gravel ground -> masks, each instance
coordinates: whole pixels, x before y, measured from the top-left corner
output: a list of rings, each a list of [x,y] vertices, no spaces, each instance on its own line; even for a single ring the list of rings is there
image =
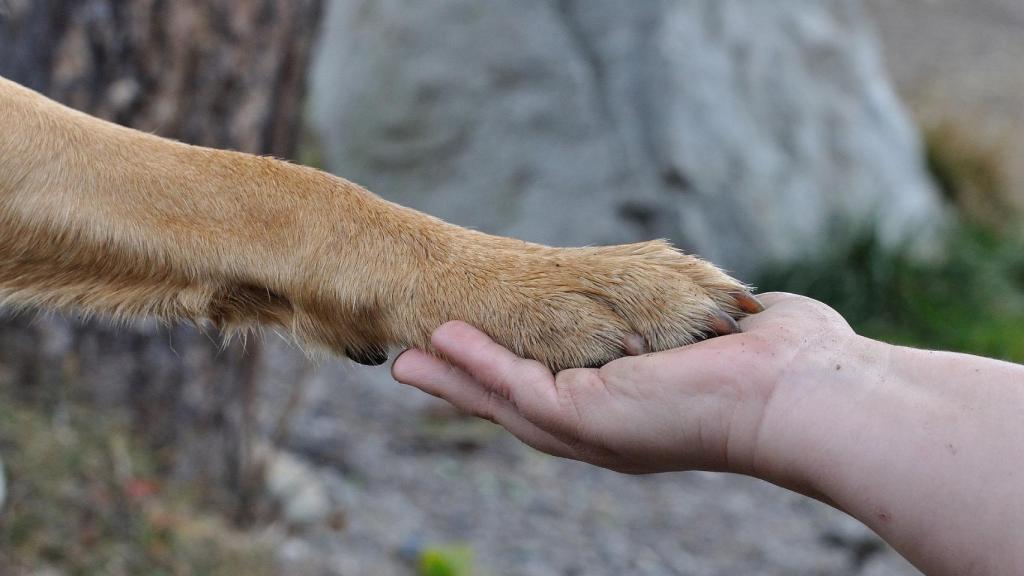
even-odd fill
[[[286,445],[313,473],[305,480],[323,492],[323,503],[307,504],[307,518],[296,512],[279,552],[283,573],[299,575],[412,575],[408,557],[424,547],[462,543],[473,550],[480,574],[536,576],[605,575],[909,575],[918,573],[856,521],[821,504],[761,482],[737,476],[701,473],[632,477],[546,456],[527,448],[495,426],[456,414],[437,400],[392,382],[385,372],[332,363],[319,369],[309,382]],[[282,371],[277,386],[268,387],[269,405],[277,405],[290,384]],[[322,527],[328,510],[336,510],[345,518],[332,529]]]
[[[869,0],[868,4],[877,22],[886,51],[886,56],[898,89],[924,124],[950,123],[974,135],[986,147],[993,146],[1002,150],[1016,197],[1024,207],[1024,60],[1024,3],[1020,0]]]

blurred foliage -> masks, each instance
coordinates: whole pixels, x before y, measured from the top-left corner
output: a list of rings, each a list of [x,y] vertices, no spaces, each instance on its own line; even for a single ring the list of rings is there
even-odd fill
[[[432,547],[424,549],[420,554],[417,564],[417,570],[418,576],[473,576],[474,555],[472,550],[466,546],[445,546],[443,547]]]
[[[1009,200],[1009,180],[1005,167],[1004,151],[1001,147],[990,144],[981,144],[965,130],[950,122],[937,124],[924,130],[925,157],[928,168],[943,195],[952,203],[967,222],[982,227],[1004,231],[1014,220],[1015,215]]]
[[[67,575],[187,575],[270,574],[271,552],[252,537],[231,530],[222,520],[198,514],[184,495],[170,494],[156,474],[151,454],[135,445],[126,422],[109,409],[99,413],[78,405],[64,404],[55,410],[25,405],[0,389],[0,443],[8,476],[9,494],[0,519],[0,574],[32,574],[46,566]]]
[[[904,253],[883,247],[873,235],[863,235],[834,249],[822,257],[767,274],[758,284],[763,290],[799,293],[825,302],[841,313],[861,335],[886,341],[919,347],[966,352],[1024,363],[1024,242],[1010,240],[978,228],[968,228],[953,232],[947,255],[941,261],[923,262]]]
[[[887,248],[871,233],[857,235],[814,258],[766,274],[757,284],[762,290],[800,293],[827,303],[839,311],[859,333],[869,337],[919,347],[960,351],[1024,363],[1024,237],[1011,233],[1013,223],[1019,224],[1019,217],[1010,207],[999,150],[977,145],[948,124],[926,131],[927,164],[940,188],[959,214],[960,223],[949,230],[940,258],[922,261],[904,250]]]

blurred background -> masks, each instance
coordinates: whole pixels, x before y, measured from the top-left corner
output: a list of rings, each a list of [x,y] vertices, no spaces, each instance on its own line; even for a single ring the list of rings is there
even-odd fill
[[[117,122],[198,144],[271,154],[336,172],[400,203],[485,231],[559,245],[604,244],[663,237],[716,262],[764,290],[788,290],[819,298],[837,308],[864,334],[884,340],[1024,361],[1024,243],[1019,230],[1024,191],[1024,5],[1016,0],[635,0],[210,0],[0,0],[0,73],[75,107]],[[0,321],[0,436],[5,498],[0,517],[0,574],[421,575],[907,575],[918,574],[862,525],[823,505],[748,478],[700,473],[628,477],[535,453],[502,431],[391,382],[386,368],[366,369],[335,361],[314,366],[272,334],[223,347],[216,334],[146,323],[125,330],[67,315],[7,316]]]

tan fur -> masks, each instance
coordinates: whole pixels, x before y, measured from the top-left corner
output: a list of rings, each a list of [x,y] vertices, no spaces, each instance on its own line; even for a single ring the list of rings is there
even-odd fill
[[[460,319],[476,325],[519,354],[538,359],[554,369],[600,364],[624,354],[624,338],[633,333],[641,334],[652,351],[688,344],[709,331],[718,309],[736,317],[742,314],[733,296],[745,288],[709,264],[657,242],[611,247],[556,249],[467,230],[383,200],[355,184],[322,172],[269,158],[191,146],[121,127],[67,108],[0,77],[0,301],[22,307],[68,309],[125,318],[153,316],[168,320],[210,321],[227,330],[271,324],[289,329],[303,343],[324,346],[365,363],[381,363],[389,345],[427,347],[431,331],[447,320]]]

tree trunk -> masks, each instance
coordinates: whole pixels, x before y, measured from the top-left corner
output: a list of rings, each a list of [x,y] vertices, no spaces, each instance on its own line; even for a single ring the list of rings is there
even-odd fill
[[[129,126],[195,144],[289,157],[295,153],[309,57],[321,11],[321,0],[0,0],[0,74],[78,109]],[[116,330],[103,323],[50,318],[34,321],[18,316],[0,322],[0,381],[16,388],[25,400],[53,404],[55,411],[66,398],[85,396],[104,405],[130,404],[140,432],[167,459],[168,471],[188,478],[205,477],[221,504],[231,504],[243,519],[249,512],[253,488],[248,434],[252,428],[253,408],[242,399],[253,398],[257,373],[251,341],[246,355],[238,343],[222,350],[219,339],[190,328],[147,326]]]

